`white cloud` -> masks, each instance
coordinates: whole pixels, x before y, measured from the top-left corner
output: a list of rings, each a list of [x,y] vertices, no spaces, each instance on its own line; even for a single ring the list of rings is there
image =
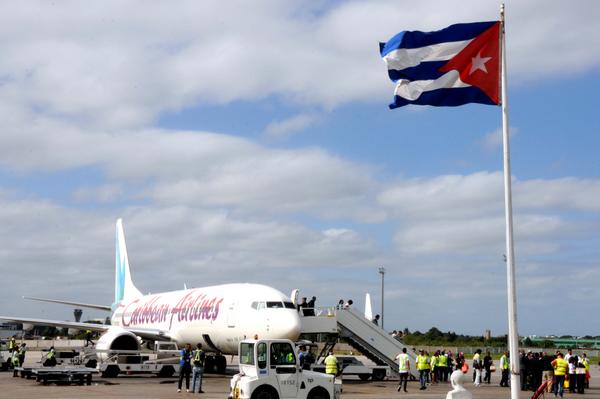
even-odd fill
[[[123,194],[123,187],[117,184],[108,184],[95,187],[80,187],[73,192],[73,197],[76,202],[88,202],[109,203],[114,201]]]
[[[4,5],[0,11],[0,49],[4,55],[0,61],[0,74],[4,101],[105,126],[139,126],[150,122],[164,111],[181,109],[200,102],[218,104],[278,96],[289,102],[328,109],[353,101],[371,101],[389,93],[391,87],[385,76],[385,69],[377,53],[377,42],[388,38],[402,29],[433,30],[456,22],[455,3],[443,1],[400,4],[394,1],[369,2],[353,1],[330,5],[267,1],[225,3],[216,1],[180,2],[176,8],[160,3],[105,1],[101,7],[75,2],[64,3],[32,2]],[[599,40],[594,17],[600,9],[598,2],[584,1],[576,8],[565,2],[536,0],[525,3],[511,3],[507,10],[510,79],[543,79],[556,72],[576,73],[596,68],[600,62],[600,54],[588,50]],[[497,19],[497,2],[474,0],[463,4],[460,21]],[[22,26],[28,26],[28,32],[22,32]]]
[[[481,140],[481,144],[484,149],[488,151],[495,151],[503,147],[503,137],[502,128],[499,128],[494,131],[486,134],[484,136]],[[510,142],[512,143],[514,138],[518,133],[518,129],[514,127],[509,127],[509,134]]]
[[[271,122],[265,129],[264,134],[267,138],[280,139],[301,131],[314,124],[317,120],[314,115],[306,114],[299,114],[283,120]]]

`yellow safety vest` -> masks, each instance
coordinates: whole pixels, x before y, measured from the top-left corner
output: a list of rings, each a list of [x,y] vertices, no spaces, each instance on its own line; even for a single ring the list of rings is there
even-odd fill
[[[55,357],[55,352],[53,351],[49,351],[49,353],[47,355],[47,359],[51,359]]]
[[[418,355],[417,358],[417,369],[420,370],[424,370],[428,368],[428,364],[427,357],[426,357],[422,355]]]
[[[328,374],[337,375],[337,360],[335,356],[331,355],[330,355],[326,357],[325,362],[326,370],[324,371]]]
[[[584,358],[582,361],[585,367],[586,371],[589,371],[590,367],[589,359],[588,358]]]
[[[402,353],[399,357],[399,372],[408,372],[408,366],[409,358],[407,354]]]
[[[19,367],[20,365],[20,360],[18,355],[18,351],[14,351],[12,357],[12,361],[13,367]]]
[[[199,349],[195,351],[194,358],[194,362],[197,363],[202,363],[202,359],[203,351]]]
[[[438,366],[442,367],[446,367],[447,365],[447,356],[442,354],[438,358]]]
[[[567,372],[568,366],[568,362],[562,358],[557,358],[555,364],[555,375],[565,375]]]
[[[505,370],[509,369],[509,362],[507,358],[507,356],[503,355],[500,360],[501,369],[505,369]]]
[[[11,350],[15,348],[16,346],[16,342],[14,338],[11,338],[9,342],[9,349]]]
[[[432,370],[435,369],[435,368],[437,364],[437,355],[436,357],[435,355],[431,357],[431,368]]]
[[[430,370],[431,368],[430,361],[429,357],[425,357],[426,365],[425,365],[426,367],[425,368],[426,370]]]

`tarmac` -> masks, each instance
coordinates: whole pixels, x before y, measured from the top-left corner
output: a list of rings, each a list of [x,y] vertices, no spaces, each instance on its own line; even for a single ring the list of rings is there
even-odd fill
[[[210,399],[224,399],[228,396],[230,375],[205,375],[203,383],[204,394],[185,393],[185,385],[182,393],[177,393],[177,378],[159,378],[151,376],[123,376],[108,379],[95,375],[90,386],[43,384],[37,382],[33,379],[17,378],[12,377],[12,372],[0,372],[0,398],[141,398],[145,399],[158,398],[176,398],[199,397]],[[358,380],[344,379],[342,398],[355,399],[363,398],[384,399],[388,398],[443,399],[451,388],[449,383],[440,383],[429,386],[427,390],[420,392],[418,382],[409,382],[407,393],[396,391],[398,381],[364,382]],[[510,389],[499,387],[499,373],[495,372],[490,385],[483,384],[478,389],[468,382],[465,386],[472,394],[474,399],[483,399],[510,398]],[[591,388],[583,395],[565,393],[565,398],[572,399],[585,397],[587,399],[600,399],[600,370],[596,364],[592,369]],[[521,391],[519,399],[530,399],[533,392]],[[555,397],[551,394],[546,397],[550,399]]]

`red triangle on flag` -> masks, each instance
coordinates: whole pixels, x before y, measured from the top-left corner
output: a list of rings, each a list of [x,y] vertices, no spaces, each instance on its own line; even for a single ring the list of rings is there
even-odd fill
[[[500,25],[500,21],[496,23],[476,37],[460,52],[439,69],[440,72],[448,72],[452,70],[457,70],[463,82],[479,88],[496,104],[500,104],[499,93],[499,83],[500,75],[499,71],[500,59],[499,45]]]

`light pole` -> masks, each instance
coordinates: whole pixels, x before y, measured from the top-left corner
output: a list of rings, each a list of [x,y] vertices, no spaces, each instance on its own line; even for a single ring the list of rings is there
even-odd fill
[[[384,327],[384,282],[385,268],[380,266],[378,270],[381,275],[381,324],[382,330]]]

